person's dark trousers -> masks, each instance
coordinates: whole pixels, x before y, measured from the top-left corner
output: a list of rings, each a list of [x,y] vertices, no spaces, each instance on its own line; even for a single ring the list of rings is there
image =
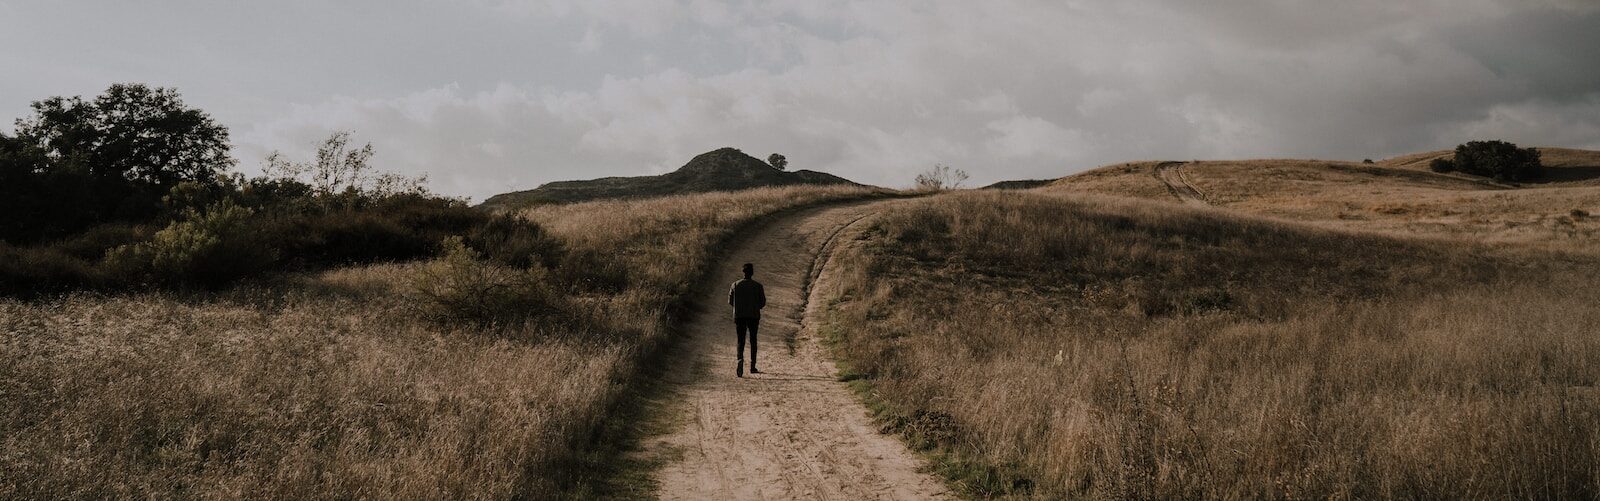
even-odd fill
[[[736,324],[738,352],[740,360],[743,360],[746,333],[748,333],[750,348],[750,366],[753,370],[756,366],[756,361],[758,346],[758,337],[759,319],[753,318],[739,318],[735,320]]]

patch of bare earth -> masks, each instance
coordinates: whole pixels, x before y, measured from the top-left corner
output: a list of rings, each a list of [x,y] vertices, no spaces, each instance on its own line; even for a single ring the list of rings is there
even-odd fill
[[[896,201],[881,201],[813,210],[773,222],[740,240],[730,249],[710,285],[696,292],[698,311],[691,317],[686,341],[669,363],[676,421],[667,434],[647,440],[643,453],[665,463],[655,475],[662,499],[936,499],[948,496],[939,479],[922,472],[922,462],[894,437],[880,434],[862,405],[836,375],[836,369],[814,331],[808,306],[808,276],[826,269],[828,241],[850,233],[842,230]],[[727,285],[737,279],[741,263],[753,262],[769,299],[761,324],[759,367],[763,373],[735,377],[735,332],[727,300]]]

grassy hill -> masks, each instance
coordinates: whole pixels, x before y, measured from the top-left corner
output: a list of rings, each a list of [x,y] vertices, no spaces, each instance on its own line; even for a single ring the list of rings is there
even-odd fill
[[[1600,354],[1600,308],[1571,291],[1592,289],[1600,280],[1600,258],[1442,239],[1410,239],[1260,218],[1229,211],[1059,191],[957,193],[908,202],[877,218],[839,259],[843,275],[825,293],[832,301],[825,334],[886,427],[929,454],[954,487],[973,497],[1016,495],[1025,498],[1593,498],[1599,491],[1600,446],[1591,424],[1600,416],[1600,367],[1590,362]]]
[[[1020,191],[952,193],[904,204],[874,221],[839,258],[847,271],[826,293],[832,300],[826,329],[839,358],[884,425],[930,456],[954,487],[973,497],[1244,498],[1502,497],[1593,498],[1599,493],[1600,443],[1587,424],[1600,415],[1599,373],[1588,360],[1600,354],[1600,308],[1570,292],[1600,285],[1600,215],[1600,152],[1545,148],[1546,180],[1516,185],[1428,170],[1428,162],[1451,152],[1429,152],[1371,163],[1306,160],[1131,162],[1100,168]]]
[[[591,180],[550,182],[531,190],[494,195],[485,201],[483,206],[501,208],[515,208],[546,204],[615,199],[636,199],[671,195],[740,190],[761,187],[811,185],[829,186],[833,185],[862,186],[835,175],[808,170],[786,171],[779,170],[734,148],[721,148],[695,157],[676,171],[658,176],[610,177]]]
[[[1548,173],[1541,182],[1509,185],[1474,176],[1429,172],[1427,162],[1450,153],[1443,151],[1407,155],[1370,164],[1314,160],[1264,160],[1169,162],[1211,205],[1255,214],[1334,227],[1395,233],[1538,245],[1553,248],[1582,249],[1600,245],[1600,220],[1584,214],[1600,214],[1600,151],[1540,148]],[[1157,200],[1176,200],[1156,171],[1161,162],[1134,162],[1105,167],[1062,178],[1039,190],[1057,193],[1093,193]]]
[[[1545,176],[1528,184],[1540,185],[1544,184],[1571,183],[1590,185],[1600,184],[1600,151],[1578,149],[1545,147],[1535,149],[1539,151],[1542,164],[1548,169]],[[1376,162],[1377,165],[1423,171],[1427,171],[1432,160],[1438,158],[1449,158],[1454,152],[1450,150],[1434,151],[1404,155]]]

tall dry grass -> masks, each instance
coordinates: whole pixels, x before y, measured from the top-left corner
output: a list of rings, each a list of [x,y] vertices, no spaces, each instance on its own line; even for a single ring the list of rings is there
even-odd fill
[[[673,312],[729,235],[762,216],[806,205],[875,195],[864,188],[784,188],[624,202],[602,202],[536,209],[528,213],[562,240],[570,258],[545,275],[574,278],[566,314],[489,327],[433,321],[418,308],[408,282],[435,263],[384,264],[255,282],[213,294],[152,293],[109,295],[81,294],[27,301],[0,299],[0,499],[85,498],[544,498],[586,494],[597,479],[586,455],[613,437],[603,435],[607,418],[623,403],[640,365],[668,341]],[[599,273],[594,288],[582,278]]]
[[[863,378],[887,426],[941,458],[935,463],[967,493],[982,496],[1158,498],[1594,498],[1600,490],[1600,310],[1582,291],[1595,287],[1600,269],[1592,259],[1428,241],[1416,242],[1340,233],[1159,204],[1054,196],[958,194],[895,207],[869,230],[870,239],[841,256],[844,271],[827,327],[853,377]]]

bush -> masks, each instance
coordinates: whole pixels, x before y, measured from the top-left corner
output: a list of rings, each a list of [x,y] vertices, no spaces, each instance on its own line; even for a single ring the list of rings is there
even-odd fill
[[[545,270],[541,268],[518,268],[487,262],[477,252],[466,246],[460,236],[445,240],[443,256],[423,267],[411,280],[410,287],[424,314],[433,320],[484,326],[509,325],[532,318],[554,316],[560,312],[561,296],[550,286]]]
[[[142,227],[125,224],[114,224],[95,226],[86,231],[51,244],[50,247],[70,256],[91,262],[97,262],[106,257],[107,253],[118,247],[135,243],[149,237],[149,231]]]
[[[499,214],[492,217],[469,232],[464,241],[467,246],[480,253],[487,259],[498,264],[517,267],[541,266],[552,267],[558,263],[562,254],[562,245],[560,241],[550,236],[537,224],[524,218],[509,214]]]
[[[418,195],[402,195],[358,202],[358,208],[328,209],[317,203],[278,205],[267,232],[282,249],[282,258],[292,267],[304,268],[424,258],[440,255],[440,242],[449,237],[465,233],[483,225],[490,218],[485,212],[468,207],[459,201]]]
[[[1521,181],[1535,179],[1543,175],[1543,168],[1538,151],[1532,148],[1520,148],[1511,142],[1496,141],[1473,141],[1458,146],[1455,151],[1454,166],[1460,172],[1493,178],[1502,181]]]
[[[293,179],[258,177],[238,182],[238,191],[233,195],[236,202],[244,206],[258,209],[270,207],[289,210],[302,211],[307,210],[312,203],[313,191],[310,185]]]
[[[947,165],[937,164],[928,171],[917,175],[914,181],[914,189],[922,191],[941,191],[949,189],[959,189],[970,176],[962,169],[954,169]]]
[[[618,293],[628,288],[631,280],[626,264],[612,256],[606,256],[592,249],[582,249],[564,255],[555,270],[562,283],[579,292]]]
[[[276,220],[269,232],[282,251],[282,257],[291,268],[310,268],[373,262],[405,260],[437,255],[439,238],[432,234],[407,227],[391,216],[369,211],[339,211],[326,214],[290,216]]]
[[[1455,171],[1455,165],[1452,160],[1444,158],[1435,158],[1429,164],[1430,170],[1439,173],[1447,173]]]
[[[250,227],[254,211],[225,201],[185,220],[173,222],[153,235],[149,241],[117,247],[106,258],[107,269],[118,278],[133,283],[146,283],[181,286],[192,285],[211,287],[266,270],[276,259],[276,252],[257,230]]]
[[[31,296],[99,286],[105,277],[94,264],[66,253],[54,247],[20,248],[0,243],[0,295],[15,296]]]
[[[365,208],[392,218],[398,223],[433,237],[433,242],[442,242],[447,236],[461,235],[484,223],[490,217],[487,212],[470,207],[463,201],[420,194],[409,193],[379,197],[365,204]]]

